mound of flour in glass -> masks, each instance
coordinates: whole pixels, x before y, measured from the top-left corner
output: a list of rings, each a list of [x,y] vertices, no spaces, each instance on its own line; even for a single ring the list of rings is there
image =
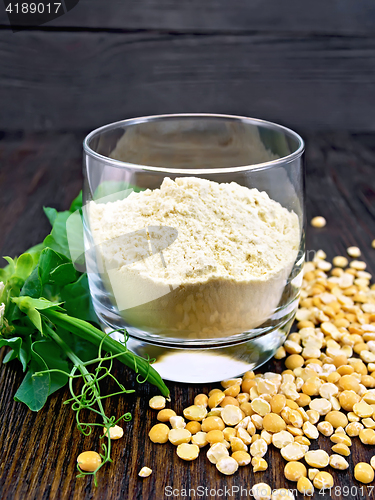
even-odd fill
[[[182,177],[172,180],[166,177],[159,189],[131,193],[127,198],[114,202],[89,204],[89,220],[98,259],[101,263],[103,281],[112,294],[115,304],[128,324],[141,329],[168,336],[210,338],[237,334],[258,326],[268,319],[278,304],[297,255],[300,241],[299,217],[262,192],[232,183],[220,183],[192,177]]]

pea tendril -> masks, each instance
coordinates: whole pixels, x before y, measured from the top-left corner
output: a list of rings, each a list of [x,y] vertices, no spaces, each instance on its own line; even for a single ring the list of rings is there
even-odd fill
[[[107,462],[112,462],[111,455],[111,448],[110,429],[116,425],[121,421],[130,421],[132,417],[130,412],[125,413],[116,419],[115,416],[108,417],[106,414],[102,404],[102,400],[123,394],[127,394],[135,392],[134,390],[127,390],[116,378],[111,372],[113,365],[113,360],[121,356],[121,353],[113,354],[110,352],[103,353],[102,349],[104,337],[99,346],[97,358],[91,360],[87,362],[82,361],[56,333],[45,323],[45,332],[58,343],[60,347],[71,360],[74,366],[69,374],[63,370],[53,369],[40,371],[35,373],[32,377],[38,377],[50,372],[59,372],[64,374],[69,377],[68,385],[71,396],[64,404],[71,404],[71,408],[76,414],[77,429],[85,436],[91,435],[95,427],[103,427],[103,433],[99,439],[107,438],[107,445],[104,441],[101,445],[102,451],[100,454],[102,461],[95,471],[91,472],[84,471],[77,465],[79,473],[76,477],[83,477],[87,475],[93,475],[95,486],[97,486],[97,473]],[[108,377],[114,381],[119,390],[105,395],[101,394],[99,383]],[[91,422],[85,422],[81,421],[81,411],[88,410],[100,416],[102,421],[101,423]],[[83,379],[84,383],[80,391],[76,393],[74,387],[74,381],[78,379]],[[92,372],[88,371],[87,367],[91,365],[97,365]],[[144,383],[147,379],[147,374],[143,381]]]

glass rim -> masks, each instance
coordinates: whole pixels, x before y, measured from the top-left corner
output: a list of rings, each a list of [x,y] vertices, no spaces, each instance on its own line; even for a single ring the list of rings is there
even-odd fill
[[[85,138],[83,142],[83,147],[85,154],[108,165],[118,168],[138,168],[143,170],[161,173],[182,174],[214,174],[238,172],[249,170],[253,171],[258,170],[268,169],[289,163],[303,155],[305,148],[305,143],[301,136],[289,128],[270,121],[242,116],[235,115],[204,113],[178,113],[175,114],[150,115],[122,120],[99,127],[90,132]],[[92,138],[104,132],[118,128],[143,123],[161,120],[167,120],[173,118],[185,118],[198,119],[203,118],[232,120],[246,123],[281,132],[297,141],[298,147],[294,152],[276,159],[265,162],[241,166],[236,166],[221,168],[197,168],[191,169],[158,167],[122,161],[114,159],[96,152],[88,145]]]

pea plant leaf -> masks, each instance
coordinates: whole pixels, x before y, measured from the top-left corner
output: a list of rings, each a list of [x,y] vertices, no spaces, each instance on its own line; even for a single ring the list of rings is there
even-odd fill
[[[80,191],[80,192],[76,198],[73,201],[69,209],[70,212],[72,213],[81,208],[82,208],[83,201],[82,198],[82,191]]]
[[[51,297],[51,292],[50,287],[46,288],[46,285],[55,285],[60,287],[73,282],[76,281],[79,275],[75,269],[71,261],[61,254],[49,248],[45,248],[41,253],[39,262],[37,267],[34,269],[25,282],[21,290],[20,295],[23,296],[27,295],[34,298],[42,296]]]
[[[58,215],[58,211],[54,208],[48,207],[43,207],[43,210],[49,221],[51,225],[52,227]]]
[[[71,368],[66,358],[62,359],[62,351],[54,341],[53,341],[46,338],[41,340],[34,342],[32,346],[33,351],[37,353],[47,366],[50,369],[56,369],[64,371],[66,373],[70,372]],[[68,382],[68,375],[63,373],[52,371],[50,374],[50,382],[49,395],[61,388]]]
[[[16,259],[12,259],[8,257],[4,257],[9,264],[4,270],[3,276],[4,280],[1,285],[0,295],[1,301],[5,306],[5,315],[8,321],[12,321],[17,318],[18,311],[16,306],[10,300],[11,297],[18,296],[25,282],[32,271],[35,261],[33,256],[26,252]]]
[[[26,280],[20,292],[20,296],[29,296],[33,298],[41,297],[42,293],[42,282],[39,276],[39,270],[37,265],[34,269],[30,275]]]
[[[4,283],[6,282],[10,274],[9,267],[9,265],[5,267],[0,269],[0,281]]]
[[[29,368],[25,376],[14,397],[15,401],[22,402],[28,406],[31,411],[39,411],[44,405],[50,392],[51,378],[49,372],[36,377],[32,376],[37,372],[47,370],[48,368],[46,364],[40,356],[31,348],[31,360],[29,364]]]
[[[44,245],[65,256],[65,257],[74,261],[78,259],[77,263],[81,272],[84,272],[84,254],[83,231],[82,216],[81,212],[82,204],[82,194],[81,192],[73,202],[69,211],[62,212],[58,212],[53,209],[47,207],[44,210],[52,225],[52,232],[44,239]]]
[[[87,274],[83,274],[75,282],[65,286],[61,291],[61,298],[64,302],[64,308],[69,315],[88,321],[99,323],[92,304],[89,290]]]
[[[14,359],[19,359],[22,365],[24,371],[25,371],[30,360],[31,355],[30,353],[31,349],[30,336],[24,338],[22,337],[14,337],[6,339],[4,338],[0,338],[0,348],[6,346],[11,349],[4,358],[3,363],[6,363]]]
[[[31,254],[29,253],[23,253],[23,254],[19,256],[16,262],[16,264],[13,276],[16,277],[20,279],[24,282],[26,279],[30,274],[34,266],[34,260]]]
[[[13,259],[10,257],[6,256],[2,257],[8,262],[8,265],[4,268],[1,271],[5,279],[1,278],[4,282],[14,273],[16,262],[17,259]],[[1,273],[0,275],[1,277]]]
[[[34,264],[34,259],[29,253],[25,253],[20,256],[15,261],[9,260],[11,266],[12,272],[10,276],[8,276],[7,283],[8,288],[11,290],[12,295],[18,295],[25,281],[32,271]]]
[[[56,268],[65,263],[68,263],[69,261],[65,256],[57,252],[50,248],[45,248],[41,253],[38,265],[38,269],[39,277],[41,281],[42,285],[46,284],[51,282],[50,278],[51,272],[53,272]]]
[[[79,275],[71,261],[60,265],[50,272],[49,279],[49,284],[55,284],[59,286],[64,286],[71,283],[76,281]]]
[[[12,350],[8,352],[3,361],[3,363],[7,363],[13,359],[17,358],[17,354],[19,351],[20,347],[22,344],[22,338],[20,337],[15,337],[7,339],[1,338],[0,339],[0,348],[4,346],[8,347]]]
[[[40,254],[44,247],[44,246],[43,242],[40,243],[28,249],[27,252],[28,253],[33,257],[34,264],[34,268],[37,264],[39,260]]]
[[[83,230],[83,219],[82,210],[78,209],[70,215],[66,223],[66,228],[70,257],[76,269],[81,272],[85,272],[86,269],[85,264],[85,252]]]
[[[49,309],[60,310],[59,303],[54,303],[44,298],[37,299],[26,296],[19,297],[14,297],[11,299],[19,308],[23,312],[27,315],[34,326],[43,334],[43,327],[41,317],[39,310]]]
[[[66,223],[71,214],[71,211],[65,211],[63,212],[58,212],[54,220],[52,230],[50,234],[44,240],[44,246],[52,249],[70,259],[70,254],[68,242],[67,238]]]

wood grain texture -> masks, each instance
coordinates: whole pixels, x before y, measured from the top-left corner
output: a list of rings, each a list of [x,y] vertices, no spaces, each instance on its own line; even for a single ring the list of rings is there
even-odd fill
[[[0,255],[16,255],[21,253],[26,249],[43,240],[51,228],[42,210],[42,206],[54,206],[60,210],[64,210],[72,200],[72,193],[78,193],[82,186],[81,167],[82,158],[81,147],[81,142],[78,135],[64,134],[52,137],[42,135],[24,134],[9,134],[0,141],[0,226]],[[2,260],[1,266],[6,262]],[[83,140],[84,134],[80,134]]]
[[[13,33],[0,30],[0,91],[2,98],[2,112],[0,116],[0,130],[74,130],[91,128],[124,118],[152,114],[182,112],[213,112],[245,115],[277,121],[298,129],[311,130],[324,130],[335,129],[357,131],[375,131],[373,115],[375,72],[375,38],[371,36],[326,37],[321,35],[249,34],[244,35],[163,33],[149,32],[119,33],[45,32],[36,31]]]
[[[62,402],[69,396],[63,389],[51,397],[42,411],[33,414],[23,405],[13,402],[13,396],[23,376],[19,365],[13,362],[0,368],[0,495],[2,500],[83,500],[162,499],[167,498],[165,487],[170,486],[179,490],[201,486],[214,489],[236,486],[249,489],[254,482],[267,482],[274,487],[295,487],[295,483],[287,482],[283,476],[284,461],[274,448],[270,447],[267,457],[270,466],[266,472],[253,474],[250,467],[243,468],[233,477],[223,477],[207,460],[204,452],[194,463],[186,463],[179,460],[172,445],[155,445],[150,442],[146,434],[156,420],[156,412],[148,408],[149,397],[156,394],[156,389],[146,384],[136,385],[133,375],[121,365],[115,364],[115,374],[127,387],[136,389],[136,394],[106,402],[106,411],[117,416],[128,410],[132,412],[134,420],[126,425],[124,438],[114,443],[113,450],[114,463],[102,470],[97,490],[90,479],[75,479],[75,463],[77,455],[85,449],[98,449],[98,435],[83,438],[75,428],[74,413]],[[306,169],[307,173],[307,220],[316,215],[326,216],[328,223],[326,228],[316,230],[307,225],[307,248],[312,249],[323,248],[331,259],[336,253],[344,254],[347,245],[359,244],[370,271],[375,274],[375,254],[369,243],[375,236],[375,135],[332,134],[307,135]],[[1,254],[16,254],[36,243],[49,231],[41,209],[42,203],[65,209],[80,188],[81,154],[80,146],[82,134],[27,134],[5,134],[0,141],[0,217]],[[374,453],[373,448],[362,446],[357,437],[353,443],[349,472],[333,472],[335,485],[354,487],[349,497],[333,491],[332,496],[315,494],[314,499],[371,500],[375,497],[367,489],[353,479],[353,465],[359,461],[368,461]],[[190,386],[182,384],[169,384],[172,396],[172,407],[180,414],[183,408],[192,403],[195,393],[208,390],[215,386]],[[136,475],[143,465],[149,465],[154,471],[150,478],[142,480]],[[282,371],[282,363],[271,361],[262,370]],[[326,438],[319,438],[319,445],[329,452],[331,446]],[[191,493],[170,498],[195,498]],[[199,498],[207,499],[216,498],[208,492]]]
[[[50,23],[45,27],[63,27],[88,28],[106,30],[114,29],[127,30],[146,29],[176,31],[229,31],[233,32],[248,31],[272,31],[301,33],[352,34],[372,34],[375,12],[373,0],[329,0],[317,0],[313,2],[301,2],[297,0],[235,0],[229,2],[225,0],[193,0],[177,2],[173,0],[105,0],[80,0],[77,6],[62,17]],[[5,10],[0,9],[0,24],[8,25]]]

